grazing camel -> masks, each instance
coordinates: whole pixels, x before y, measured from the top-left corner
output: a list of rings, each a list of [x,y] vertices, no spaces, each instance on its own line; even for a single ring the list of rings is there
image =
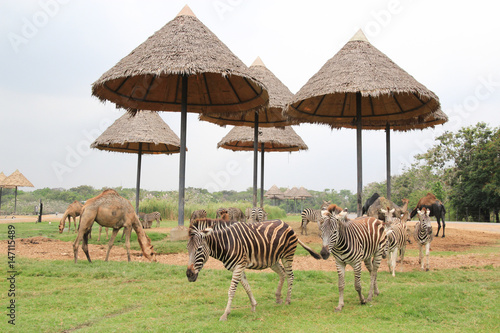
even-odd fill
[[[67,218],[69,222],[68,227],[68,233],[70,232],[71,222],[71,216],[73,219],[75,233],[77,230],[76,217],[80,216],[82,211],[83,205],[83,204],[76,200],[73,203],[69,204],[69,205],[60,221],[59,228],[59,233],[62,233],[64,229],[66,220]]]
[[[437,221],[438,227],[435,237],[438,237],[440,229],[441,229],[441,225],[440,221],[442,221],[443,226],[443,230],[442,237],[445,238],[445,222],[444,218],[446,211],[444,206],[442,202],[436,198],[433,194],[429,192],[426,196],[421,198],[418,202],[417,205],[411,213],[409,218],[413,218],[416,215],[418,210],[425,208],[430,212],[428,216],[435,216]]]
[[[91,262],[88,250],[88,236],[95,220],[100,226],[113,228],[113,232],[108,244],[108,248],[105,261],[108,261],[110,252],[119,229],[125,228],[126,238],[126,245],[128,260],[130,263],[130,238],[132,227],[136,232],[138,237],[138,241],[144,256],[152,261],[156,261],[155,253],[150,239],[145,233],[132,205],[129,201],[122,197],[115,190],[109,189],[104,191],[99,195],[87,201],[82,210],[78,235],[73,245],[75,263],[77,262],[78,256],[78,248],[83,238],[82,248],[89,262]]]

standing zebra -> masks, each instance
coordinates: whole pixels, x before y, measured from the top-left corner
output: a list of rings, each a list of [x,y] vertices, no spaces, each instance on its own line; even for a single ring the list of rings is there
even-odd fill
[[[196,210],[192,212],[190,219],[190,223],[192,223],[197,219],[205,218],[207,217],[207,213],[206,210],[202,209],[200,210]]]
[[[268,215],[263,208],[247,208],[246,211],[246,218],[248,222],[262,222],[266,220]]]
[[[190,226],[188,244],[189,260],[186,275],[190,282],[195,282],[209,255],[223,262],[225,268],[233,272],[232,279],[228,293],[228,300],[226,308],[219,320],[224,321],[230,313],[232,300],[237,286],[240,280],[250,300],[252,311],[255,311],[257,303],[252,293],[244,272],[245,268],[261,270],[269,267],[279,275],[279,283],[275,294],[277,303],[282,303],[281,292],[285,277],[287,278],[288,288],[286,304],[290,304],[293,281],[294,277],[292,269],[293,257],[298,243],[317,259],[321,257],[299,240],[292,228],[280,220],[274,220],[261,223],[236,223],[228,227],[217,230],[210,228],[197,228],[200,222],[196,221]]]
[[[321,218],[323,216],[325,216],[326,210],[329,205],[329,201],[327,202],[323,201],[323,204],[319,210],[312,209],[308,208],[304,209],[301,214],[301,235],[305,234],[307,237],[307,224],[310,222],[317,222],[318,224],[318,228],[320,228]],[[335,205],[335,207],[339,207],[337,206]]]
[[[222,214],[223,210],[224,212],[225,210],[229,217],[230,222],[231,221],[235,221],[244,222],[246,221],[245,215],[241,210],[241,209],[234,207],[230,207],[226,209],[224,208],[219,208],[216,212],[216,217],[217,219],[221,218]]]
[[[401,255],[401,265],[403,265],[404,256],[406,247],[406,243],[408,240],[408,233],[406,224],[399,218],[393,216],[395,209],[388,210],[390,209],[387,206],[387,210],[381,209],[381,211],[385,216],[385,228],[387,236],[387,241],[386,245],[388,257],[387,258],[389,270],[394,278],[395,275],[396,261],[398,254],[398,249]]]
[[[378,295],[379,291],[377,285],[377,272],[382,258],[385,258],[385,251],[386,235],[383,222],[373,217],[359,217],[348,222],[341,222],[336,214],[331,214],[322,218],[321,233],[323,242],[323,246],[321,252],[322,259],[328,259],[330,252],[334,257],[338,273],[339,303],[334,311],[341,311],[344,305],[343,297],[345,285],[345,268],[348,263],[353,267],[355,279],[355,289],[358,293],[362,305],[371,301],[373,294]],[[362,260],[370,273],[371,279],[369,294],[366,300],[363,296],[361,290],[361,264]]]
[[[158,212],[154,212],[146,214],[147,213],[141,213],[140,211],[139,215],[139,219],[142,220],[142,224],[143,228],[151,228],[153,221],[155,221],[156,219],[157,225],[156,227],[159,227],[161,219],[161,214]]]
[[[434,237],[430,220],[430,210],[424,207],[422,210],[417,210],[419,221],[416,223],[414,231],[414,238],[416,242],[419,247],[419,264],[421,264],[421,269],[424,270],[423,251],[424,246],[425,248],[427,260],[427,266],[425,270],[429,272],[429,257],[430,245]]]

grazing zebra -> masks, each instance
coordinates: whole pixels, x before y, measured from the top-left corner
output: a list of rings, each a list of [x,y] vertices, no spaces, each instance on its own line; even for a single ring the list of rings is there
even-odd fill
[[[202,209],[200,210],[196,210],[192,212],[190,219],[190,223],[193,223],[194,220],[199,219],[205,218],[207,217],[207,213],[206,210]]]
[[[248,222],[262,222],[266,220],[268,215],[263,208],[247,208],[246,211],[246,218]]]
[[[430,245],[434,237],[430,220],[430,210],[424,207],[422,210],[417,210],[419,221],[416,223],[414,231],[414,238],[416,242],[419,247],[419,264],[421,264],[421,269],[424,270],[423,251],[424,246],[425,248],[427,260],[427,266],[425,270],[429,272],[429,257]]]
[[[317,259],[321,257],[299,240],[292,228],[280,220],[274,220],[261,223],[253,223],[249,224],[239,222],[225,228],[205,228],[205,224],[199,220],[190,225],[188,244],[189,260],[186,275],[190,282],[196,281],[198,275],[209,256],[217,259],[223,262],[225,268],[233,272],[232,279],[228,293],[228,300],[226,308],[219,320],[224,321],[230,313],[232,303],[237,285],[240,281],[250,300],[252,311],[255,311],[257,303],[252,293],[244,272],[245,268],[261,270],[269,267],[279,275],[279,283],[275,294],[277,303],[282,303],[281,290],[286,276],[288,285],[286,304],[290,304],[293,281],[294,277],[292,269],[293,257],[298,243]]]
[[[144,229],[145,228],[151,228],[153,221],[156,220],[157,222],[157,229],[160,225],[160,221],[162,220],[161,215],[159,212],[154,212],[146,214],[146,213],[139,212],[139,218]]]
[[[348,222],[342,222],[338,216],[334,214],[329,214],[329,216],[322,218],[321,233],[323,242],[323,246],[321,252],[323,259],[327,260],[331,252],[334,257],[338,274],[339,302],[334,311],[341,311],[344,305],[344,301],[343,297],[345,285],[344,275],[347,263],[353,267],[355,279],[355,289],[358,293],[362,305],[371,301],[373,294],[378,295],[379,291],[377,285],[377,272],[382,258],[385,258],[385,251],[386,235],[383,222],[373,217],[359,217]],[[370,273],[371,279],[369,294],[366,301],[362,294],[361,285],[361,264],[362,260]]]
[[[389,270],[392,274],[393,278],[395,275],[396,261],[398,254],[398,249],[401,256],[401,265],[403,265],[404,256],[407,242],[409,237],[407,228],[406,223],[399,218],[393,216],[395,209],[388,210],[390,209],[387,206],[387,210],[381,209],[381,211],[385,216],[385,228],[387,236],[387,241],[386,245],[387,253],[388,254],[387,259]]]
[[[318,228],[320,227],[321,219],[322,216],[325,216],[326,210],[329,206],[329,201],[327,202],[323,201],[323,204],[319,210],[312,209],[308,208],[304,209],[301,214],[301,235],[305,234],[306,236],[307,234],[307,224],[310,222],[317,222],[318,224]],[[343,210],[340,209],[340,211],[336,211],[337,213]],[[339,206],[333,205],[335,206],[335,208]]]

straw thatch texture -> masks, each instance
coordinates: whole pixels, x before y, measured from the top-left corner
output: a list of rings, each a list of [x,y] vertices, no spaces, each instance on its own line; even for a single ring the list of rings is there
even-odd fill
[[[6,188],[23,187],[34,187],[34,185],[18,170],[16,170],[2,182],[2,187]]]
[[[297,192],[296,195],[296,196],[301,198],[304,199],[308,197],[312,197],[312,196],[304,187],[300,187]]]
[[[279,188],[275,185],[274,185],[263,195],[266,197],[270,199],[278,199],[282,200],[284,199],[284,195]]]
[[[259,56],[249,68],[251,75],[264,84],[268,90],[269,98],[269,106],[259,111],[258,115],[259,127],[281,127],[289,125],[298,124],[298,121],[289,119],[283,115],[283,110],[292,99],[293,95],[289,89],[267,68]],[[254,127],[256,117],[255,112],[248,112],[243,114],[201,114],[199,118],[204,121],[208,121],[222,126],[229,125]]]
[[[297,195],[298,190],[297,187],[292,187],[294,188],[288,189],[284,192],[284,195],[285,199],[296,199],[298,198]]]
[[[199,21],[186,6],[183,11],[100,77],[92,86],[92,94],[102,101],[108,100],[123,108],[162,111],[181,111],[181,77],[188,74],[188,112],[215,112],[219,113],[240,112],[259,109],[267,105],[268,95],[264,85],[253,78],[244,63],[239,59],[200,21]]]
[[[179,138],[162,119],[157,112],[151,111],[139,111],[135,112],[127,112],[118,119],[109,127],[91,144],[91,148],[126,153],[139,153],[139,144],[142,143],[141,154],[171,154],[180,152],[180,142]]]
[[[2,172],[0,172],[0,188],[15,188],[15,186],[8,186],[3,184],[4,180],[8,177]]]
[[[363,98],[361,103],[363,128],[376,127],[385,128],[386,124],[396,123],[409,119],[410,125],[417,121],[419,116],[430,115],[440,109],[440,105],[438,97],[397,65],[384,54],[370,44],[360,31],[356,37],[352,39],[313,76],[300,90],[295,96],[285,112],[291,117],[299,119],[304,122],[329,124],[333,128],[352,127],[356,119],[356,93],[360,92]]]
[[[258,145],[258,150],[262,151],[262,143],[264,143],[264,152],[279,151],[283,152],[290,151],[308,150],[307,146],[297,133],[289,126],[282,128],[259,128]],[[235,151],[249,151],[254,150],[254,131],[251,127],[237,126],[232,129],[218,144],[217,147],[228,149]]]

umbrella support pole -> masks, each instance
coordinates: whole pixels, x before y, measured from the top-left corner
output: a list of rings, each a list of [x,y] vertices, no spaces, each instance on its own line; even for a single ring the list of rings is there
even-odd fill
[[[391,200],[391,158],[390,137],[390,125],[389,122],[386,126],[386,164],[387,172],[386,176],[387,182],[387,196],[386,196],[388,200]]]
[[[264,149],[265,151],[264,143],[261,143],[261,184],[260,203],[260,207],[263,208],[264,192]]]
[[[186,140],[187,118],[187,102],[188,76],[183,74],[182,79],[182,90],[181,113],[181,134],[180,138],[181,142],[180,152],[179,183],[179,192],[178,215],[178,226],[184,226],[185,183],[185,172],[186,150]]]
[[[356,92],[356,114],[357,132],[356,130],[357,138],[357,217],[361,216],[362,210],[362,124],[361,101],[361,97],[362,97],[360,92]]]
[[[136,192],[136,214],[140,213],[139,212],[139,205],[140,185],[141,168],[142,152],[142,142],[140,142],[139,145],[138,160],[137,173]]]
[[[253,208],[257,207],[257,187],[258,157],[258,128],[259,120],[258,111],[255,111],[254,133],[254,158],[253,179]]]
[[[17,185],[15,188],[15,202],[14,211],[13,215],[15,215],[17,210]]]

